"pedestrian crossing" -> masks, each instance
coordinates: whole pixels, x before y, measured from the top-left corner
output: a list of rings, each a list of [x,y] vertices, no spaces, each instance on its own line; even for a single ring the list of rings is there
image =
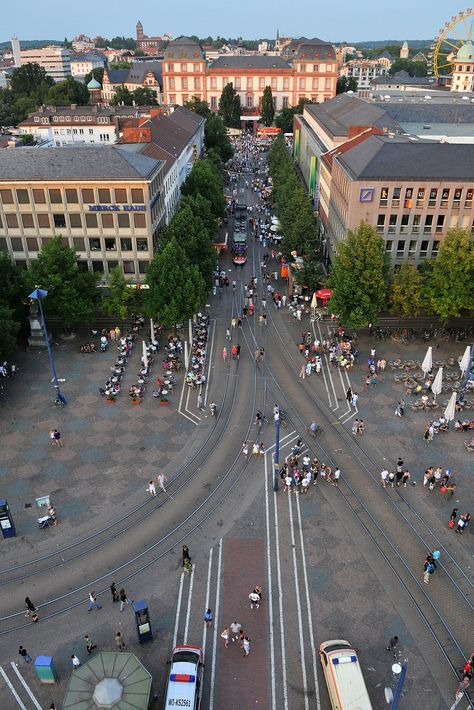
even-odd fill
[[[11,661],[9,665],[0,666],[0,706],[6,709],[14,708],[18,707],[21,710],[43,710],[33,691],[24,676],[22,671],[14,661]],[[26,669],[27,665],[31,668],[32,664],[24,664]]]

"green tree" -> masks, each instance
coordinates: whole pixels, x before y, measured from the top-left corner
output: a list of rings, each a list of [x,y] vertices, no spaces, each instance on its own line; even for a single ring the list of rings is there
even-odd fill
[[[122,60],[111,63],[110,68],[115,70],[116,69],[130,69],[131,65],[129,61],[125,60]]]
[[[366,327],[370,323],[376,324],[385,301],[387,289],[388,267],[388,260],[382,239],[373,227],[362,221],[356,231],[349,231],[345,240],[338,243],[337,252],[330,270],[329,284],[333,291],[331,302],[331,308],[334,313],[338,314],[343,323],[354,328]]]
[[[207,156],[206,154],[207,159],[211,162],[215,169],[218,174],[223,175],[224,171],[224,164],[222,160],[221,156],[217,148],[212,148],[207,151]]]
[[[9,253],[5,251],[0,251],[0,282],[1,286],[0,293],[0,303],[11,309],[16,320],[20,322],[24,319],[26,311],[26,293],[27,287],[26,272],[18,267],[13,261]]]
[[[302,99],[298,102],[297,106],[284,108],[278,113],[275,119],[275,125],[284,133],[293,133],[293,117],[298,114],[303,114],[303,109],[305,104],[316,103],[307,99]]]
[[[348,81],[347,76],[343,75],[338,77],[336,85],[336,94],[339,94],[347,92],[347,87]]]
[[[63,244],[61,236],[56,236],[47,244],[42,247],[37,259],[33,260],[27,275],[31,289],[39,286],[48,290],[48,295],[45,300],[45,310],[61,317],[66,326],[91,323],[94,319],[100,296],[97,286],[99,275],[94,273],[79,271],[77,264],[77,256],[74,250]]]
[[[95,43],[95,47],[98,48],[106,49],[108,46],[108,40],[105,38],[101,36],[97,36],[94,41]]]
[[[302,267],[295,272],[295,282],[299,285],[306,287],[310,290],[316,290],[321,287],[326,277],[325,271],[323,266],[318,260],[311,260],[307,261],[305,260]]]
[[[205,305],[206,289],[204,281],[197,267],[191,263],[182,247],[175,238],[172,238],[163,249],[157,253],[147,270],[146,280],[149,287],[146,296],[146,313],[163,326],[170,327],[184,322]]]
[[[458,317],[463,310],[472,310],[474,302],[474,245],[469,231],[457,228],[449,229],[441,244],[438,257],[432,262],[429,275],[425,280],[424,292],[431,308],[436,313],[444,320],[450,317]]]
[[[202,221],[207,231],[210,242],[214,242],[217,231],[217,220],[213,217],[211,202],[200,194],[195,195],[186,195],[181,198],[180,204],[180,208],[189,207],[195,217],[199,217]]]
[[[123,86],[116,87],[116,89],[113,97],[111,101],[111,105],[120,105],[133,106],[133,96],[129,89]]]
[[[106,313],[119,319],[123,320],[129,315],[132,298],[132,290],[128,286],[121,266],[117,265],[109,273],[108,285],[109,295],[103,298],[103,307]]]
[[[199,99],[195,96],[190,100],[186,101],[184,104],[185,108],[194,112],[202,116],[207,119],[211,117],[212,113],[207,102]]]
[[[354,77],[349,77],[348,80],[347,87],[347,91],[357,92],[358,88],[358,83],[356,78]]]
[[[16,112],[16,108],[13,96],[9,88],[0,88],[0,125],[5,126],[11,126],[16,125],[19,119]]]
[[[224,195],[222,178],[219,176],[211,162],[207,160],[200,160],[195,163],[191,171],[183,185],[181,191],[182,195],[189,195],[194,196],[201,195],[207,199],[211,205],[212,213],[215,218],[223,217],[226,205]]]
[[[392,309],[401,316],[417,316],[424,308],[426,304],[423,295],[423,275],[414,265],[404,261],[399,272],[393,275],[390,298]]]
[[[14,99],[23,98],[28,98],[34,100],[36,104],[42,104],[44,101],[51,87],[54,86],[54,81],[51,77],[47,75],[44,68],[35,63],[28,63],[16,69],[12,73],[10,83],[10,90]]]
[[[50,89],[46,98],[46,103],[49,105],[61,106],[73,103],[79,105],[86,105],[89,101],[89,92],[86,85],[73,79],[72,77],[68,77],[65,81],[59,82]]]
[[[158,105],[157,96],[155,91],[148,87],[139,87],[132,92],[133,99],[136,105],[141,106],[154,106]]]
[[[21,139],[24,146],[32,145],[35,143],[35,139],[33,135],[31,134],[22,134]]]
[[[207,150],[216,149],[219,153],[222,160],[225,164],[233,155],[233,150],[231,145],[223,122],[220,116],[214,114],[209,116],[206,120],[205,125],[205,131],[204,142]]]
[[[15,351],[17,347],[17,338],[20,327],[20,323],[16,319],[13,310],[0,301],[0,322],[2,325],[2,334],[0,340],[0,359],[3,361],[9,358]]]
[[[389,74],[392,76],[396,73],[400,71],[406,71],[410,76],[415,77],[422,77],[427,75],[427,64],[423,62],[414,62],[409,59],[402,59],[400,58],[395,60],[389,70]]]
[[[241,113],[240,98],[234,88],[232,83],[228,83],[223,90],[219,102],[219,107],[218,111],[226,127],[240,128],[240,117]]]
[[[273,122],[275,115],[274,105],[273,100],[272,90],[270,86],[266,86],[263,92],[261,106],[261,120],[264,126],[271,126]]]
[[[97,80],[101,86],[103,81],[104,67],[98,67],[93,69],[85,75],[84,80],[84,85],[88,86],[87,85],[91,80],[93,78]]]

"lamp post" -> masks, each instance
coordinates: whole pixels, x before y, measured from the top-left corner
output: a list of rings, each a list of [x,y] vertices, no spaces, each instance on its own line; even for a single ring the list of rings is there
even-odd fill
[[[280,421],[279,416],[275,421],[275,431],[276,435],[275,446],[275,451],[273,465],[273,489],[275,493],[279,492],[279,459],[280,437]]]
[[[43,326],[47,348],[54,385],[57,397],[63,404],[66,404],[66,400],[63,394],[61,393],[56,371],[49,337],[42,307],[42,301],[48,294],[48,290],[37,288],[29,295],[29,298],[37,301],[39,306],[42,328]]]

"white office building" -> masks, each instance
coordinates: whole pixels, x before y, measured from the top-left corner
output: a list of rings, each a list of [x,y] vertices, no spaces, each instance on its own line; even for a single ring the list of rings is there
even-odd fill
[[[21,50],[20,53],[22,66],[28,63],[34,63],[38,64],[45,69],[46,73],[56,82],[64,81],[71,74],[70,51],[62,46],[51,45],[47,47],[42,48]]]

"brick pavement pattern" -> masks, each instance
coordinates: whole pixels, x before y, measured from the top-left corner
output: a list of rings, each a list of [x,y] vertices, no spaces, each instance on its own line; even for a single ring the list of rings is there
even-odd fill
[[[224,541],[224,561],[222,607],[219,623],[219,646],[216,669],[215,707],[230,710],[239,710],[256,706],[266,709],[269,705],[268,621],[267,602],[268,591],[263,587],[266,577],[264,543],[263,539],[231,539]],[[225,626],[229,626],[234,621],[239,622],[251,641],[250,655],[244,659],[242,650],[237,643],[229,643],[229,648],[225,649],[220,633]],[[251,609],[248,595],[259,583],[263,588],[263,599],[259,609]]]

